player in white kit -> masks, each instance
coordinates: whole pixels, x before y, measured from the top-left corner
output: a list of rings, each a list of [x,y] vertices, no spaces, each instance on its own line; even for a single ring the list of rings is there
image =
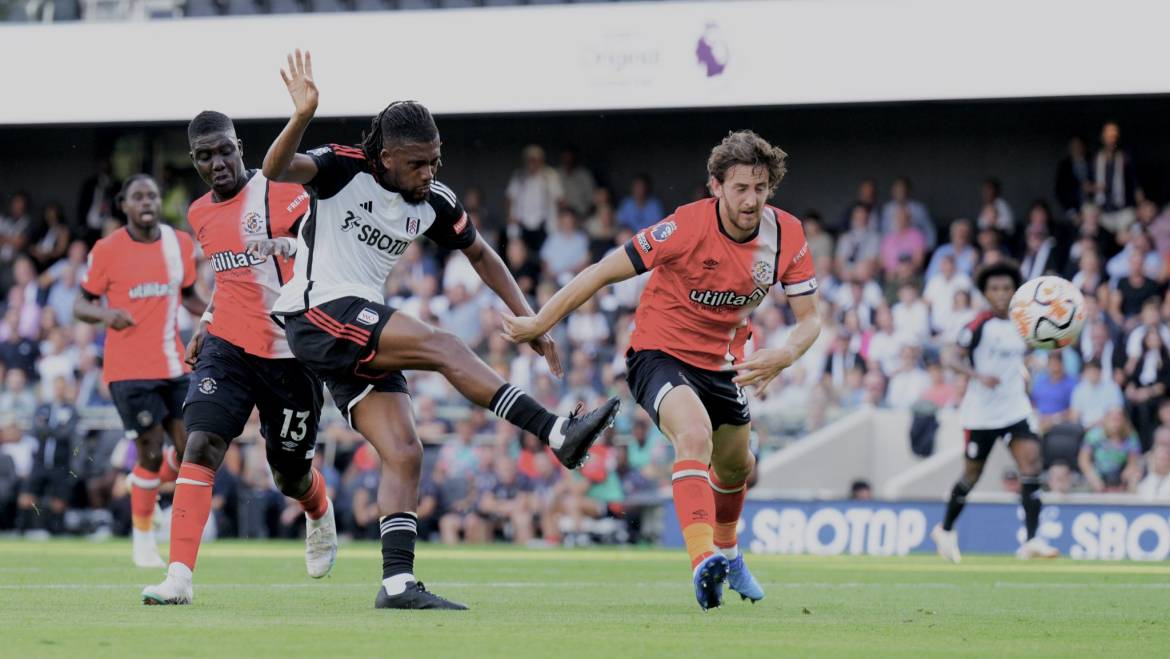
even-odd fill
[[[988,456],[998,439],[1006,443],[1018,466],[1026,538],[1016,554],[1021,558],[1054,558],[1059,552],[1036,535],[1041,507],[1039,495],[1042,463],[1040,442],[1033,428],[1033,412],[1025,378],[1025,358],[1029,349],[1008,316],[1011,297],[1022,282],[1020,270],[1014,262],[1005,261],[983,267],[977,275],[976,284],[991,308],[980,314],[959,333],[957,356],[947,364],[949,368],[968,377],[968,385],[960,407],[960,416],[965,435],[965,462],[963,474],[953,487],[943,521],[932,530],[931,535],[940,555],[957,564],[961,558],[954,524],[965,504],[967,495],[981,476]]]

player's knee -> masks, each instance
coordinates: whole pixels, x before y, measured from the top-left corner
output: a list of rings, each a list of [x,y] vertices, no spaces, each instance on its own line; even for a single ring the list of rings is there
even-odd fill
[[[698,460],[705,463],[709,462],[712,450],[712,441],[710,432],[702,428],[689,428],[680,432],[675,436],[674,441],[677,459],[682,460]]]
[[[718,463],[713,465],[715,473],[721,482],[730,483],[739,483],[745,481],[755,467],[755,457],[749,452],[745,451],[744,455],[730,458],[724,458]]]
[[[423,455],[423,448],[421,442],[415,434],[407,432],[391,433],[393,436],[378,444],[380,446],[379,455],[384,466],[394,469],[408,468],[413,469],[420,469]]]
[[[216,470],[222,462],[228,446],[228,442],[218,435],[213,433],[202,431],[194,431],[188,435],[182,461]]]
[[[280,469],[274,468],[272,471],[273,479],[279,491],[287,497],[296,499],[304,495],[312,485],[311,471],[293,472],[287,469]]]

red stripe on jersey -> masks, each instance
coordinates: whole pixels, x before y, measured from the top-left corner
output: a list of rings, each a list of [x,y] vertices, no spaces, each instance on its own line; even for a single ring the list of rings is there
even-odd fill
[[[335,144],[331,144],[330,147],[336,155],[357,159],[365,160],[365,154],[359,149],[352,147]]]
[[[306,314],[306,318],[316,326],[337,338],[349,340],[365,347],[370,337],[368,333],[363,336],[358,329],[351,326],[342,325],[327,315],[315,309],[310,309]]]

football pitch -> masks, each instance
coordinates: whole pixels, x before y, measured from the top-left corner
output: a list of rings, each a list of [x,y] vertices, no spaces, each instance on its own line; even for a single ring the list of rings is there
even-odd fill
[[[682,551],[630,549],[526,550],[505,547],[467,548],[419,547],[418,574],[430,590],[470,605],[470,612],[392,612],[372,609],[380,572],[380,550],[375,543],[343,544],[332,576],[317,582],[304,575],[303,545],[296,542],[219,542],[205,546],[200,557],[194,605],[183,607],[144,607],[139,599],[141,587],[161,580],[162,571],[129,567],[129,544],[58,541],[43,543],[3,540],[0,549],[0,657],[253,656],[599,657],[1070,656],[1148,657],[1170,655],[1170,567],[1164,564],[1074,562],[1067,559],[1040,563],[997,557],[966,557],[961,567],[945,564],[932,555],[902,558],[749,556],[749,564],[768,592],[765,600],[753,606],[731,593],[723,607],[703,614],[695,603]]]

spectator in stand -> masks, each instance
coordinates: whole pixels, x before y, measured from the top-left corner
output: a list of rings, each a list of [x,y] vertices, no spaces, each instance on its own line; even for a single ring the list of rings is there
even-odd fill
[[[519,238],[508,239],[504,254],[504,258],[508,268],[513,274],[521,291],[530,299],[534,296],[536,285],[540,278],[540,267],[531,256],[526,244]]]
[[[859,203],[853,206],[849,216],[849,223],[845,225],[847,230],[839,236],[836,247],[835,264],[837,274],[844,280],[852,280],[857,276],[859,267],[865,264],[871,264],[871,268],[879,263],[881,244],[881,238],[874,227],[877,223],[871,221],[872,210]]]
[[[877,199],[877,182],[871,178],[867,178],[858,183],[856,199],[843,210],[836,225],[829,228],[835,233],[840,234],[849,230],[855,226],[855,214],[859,206],[864,212],[868,228],[875,233],[881,228],[881,217]]]
[[[577,216],[573,210],[567,208],[560,211],[555,231],[549,235],[539,251],[544,273],[562,284],[567,283],[568,279],[588,265],[590,261],[589,239],[586,233],[578,228]]]
[[[973,227],[969,219],[959,218],[951,222],[949,230],[950,242],[940,246],[934,251],[926,271],[927,281],[939,273],[943,259],[950,257],[957,271],[970,277],[979,261],[979,254],[972,242],[973,236]]]
[[[1149,279],[1160,281],[1165,281],[1165,265],[1160,254],[1152,249],[1152,242],[1149,236],[1136,226],[1128,233],[1126,246],[1106,263],[1106,272],[1114,282],[1118,282],[1131,274],[1134,270],[1139,270]]]
[[[1137,493],[1143,498],[1150,501],[1170,502],[1170,443],[1155,445],[1149,455],[1149,470],[1146,476],[1137,486]]]
[[[1079,137],[1073,137],[1069,139],[1068,154],[1058,163],[1055,188],[1056,197],[1067,218],[1077,215],[1084,204],[1095,191],[1092,180],[1093,173],[1086,155],[1085,142]]]
[[[1039,418],[1040,433],[1046,432],[1054,425],[1072,420],[1071,408],[1073,391],[1077,385],[1077,378],[1065,372],[1064,363],[1060,352],[1049,352],[1045,370],[1036,376],[1033,382],[1031,397]]]
[[[1046,482],[1048,491],[1055,494],[1067,494],[1072,491],[1074,478],[1073,473],[1068,463],[1063,460],[1057,460],[1048,468]]]
[[[857,501],[869,501],[873,498],[871,485],[865,480],[858,479],[852,482],[850,488],[850,499]]]
[[[891,311],[888,307],[883,305],[877,309],[875,316],[877,329],[863,343],[862,355],[866,358],[867,370],[879,370],[886,375],[891,375],[897,371],[901,365],[900,358],[901,338],[896,334]]]
[[[937,273],[928,278],[923,296],[930,309],[930,327],[935,332],[942,332],[952,317],[956,295],[960,291],[968,292],[968,301],[970,292],[973,288],[973,283],[968,275],[957,271],[953,254],[944,255],[939,261]]]
[[[37,397],[25,371],[19,368],[11,368],[6,372],[4,389],[0,394],[0,414],[3,418],[10,419],[24,427],[30,426],[37,407]]]
[[[916,271],[922,267],[927,249],[927,241],[922,231],[911,223],[911,214],[907,206],[895,206],[891,211],[890,229],[884,232],[880,247],[883,272],[887,277],[894,273],[902,259],[908,258]]]
[[[936,358],[928,363],[926,371],[929,379],[929,386],[920,398],[929,402],[939,409],[950,408],[956,408],[960,400],[957,388],[947,379],[945,370]]]
[[[1069,254],[1069,260],[1079,259],[1080,251],[1087,241],[1095,245],[1099,256],[1106,261],[1114,256],[1120,249],[1116,235],[1101,224],[1102,214],[1100,208],[1092,204],[1088,204],[1083,208],[1079,230],[1076,235],[1076,241],[1073,245]]]
[[[561,180],[564,194],[564,205],[575,213],[577,217],[582,218],[587,217],[593,206],[593,201],[596,184],[594,177],[588,168],[581,164],[579,150],[573,146],[567,146],[561,150],[559,166],[557,172]]]
[[[1153,241],[1155,249],[1162,255],[1164,262],[1170,263],[1170,205],[1167,205],[1165,209],[1150,222],[1146,230]],[[1156,210],[1156,206],[1153,201],[1147,200],[1143,202],[1143,206],[1152,206]]]
[[[23,253],[29,241],[33,227],[30,215],[31,205],[28,194],[24,192],[16,192],[9,201],[8,211],[7,215],[0,214],[0,293],[6,293],[12,281],[8,277],[10,268],[19,255]]]
[[[0,336],[4,340],[0,345],[0,360],[7,369],[23,371],[27,377],[35,377],[37,363],[40,358],[40,350],[39,343],[31,338],[22,335],[19,328],[21,315],[19,309],[12,309],[5,315],[3,324],[0,328]]]
[[[57,536],[64,532],[64,515],[77,480],[71,469],[71,461],[77,436],[79,417],[76,409],[70,401],[70,387],[63,377],[53,380],[51,400],[38,408],[33,421],[33,434],[37,441],[32,470],[22,489],[18,504],[21,519],[20,530],[26,534],[41,531]]]
[[[1129,253],[1129,263],[1128,272],[1116,284],[1112,297],[1112,310],[1116,321],[1129,327],[1135,326],[1139,315],[1146,302],[1150,300],[1158,301],[1164,289],[1162,285],[1146,276],[1141,266],[1144,259],[1142,253],[1138,251]]]
[[[919,287],[911,283],[907,283],[900,286],[898,290],[898,301],[891,310],[895,328],[904,341],[916,345],[922,345],[928,342],[931,335],[930,326],[930,310],[928,306],[919,295]]]
[[[590,239],[590,253],[593,261],[598,261],[602,258],[619,243],[616,239],[619,229],[616,218],[616,213],[609,190],[603,187],[597,187],[593,199],[593,211],[584,224],[584,228]]]
[[[1163,320],[1160,313],[1161,302],[1156,297],[1149,297],[1141,306],[1141,311],[1138,317],[1138,324],[1131,330],[1126,338],[1125,349],[1125,356],[1127,360],[1135,360],[1141,357],[1144,350],[1145,335],[1149,332],[1157,332],[1160,336],[1164,345],[1170,345],[1170,327]]]
[[[38,236],[29,249],[30,254],[36,263],[38,271],[43,271],[60,259],[65,256],[70,243],[70,232],[67,224],[63,217],[61,206],[56,203],[48,203],[42,210],[41,224],[36,228]]]
[[[1098,426],[1102,421],[1107,411],[1116,408],[1123,408],[1125,403],[1121,388],[1112,380],[1103,376],[1101,362],[1094,360],[1084,363],[1080,380],[1073,391],[1071,401],[1072,419],[1087,429]]]
[[[610,324],[605,315],[598,310],[596,298],[590,298],[569,316],[567,324],[567,335],[572,345],[595,354],[605,349],[607,342],[611,340]]]
[[[665,217],[662,204],[656,197],[652,196],[651,180],[648,174],[640,174],[635,176],[631,185],[630,194],[622,201],[617,210],[616,217],[619,224],[635,232],[639,231],[656,223]]]
[[[894,231],[897,225],[898,208],[904,208],[909,216],[909,224],[917,229],[922,234],[927,250],[935,247],[937,240],[937,231],[925,205],[921,202],[910,197],[911,191],[911,185],[909,179],[905,177],[899,177],[891,184],[891,199],[883,205],[881,215],[881,234],[887,235]]]
[[[1108,283],[1108,279],[1104,272],[1103,266],[1095,246],[1081,250],[1077,268],[1071,279],[1071,283],[1086,296],[1093,296],[1098,288],[1103,284]]]
[[[993,177],[984,180],[981,189],[981,195],[982,205],[976,221],[977,226],[981,229],[986,228],[994,228],[1006,235],[1011,235],[1015,229],[1014,214],[1007,202],[1002,198],[1000,181]]]
[[[1024,282],[1048,274],[1060,274],[1063,270],[1063,266],[1055,238],[1050,235],[1047,228],[1040,226],[1029,226],[1026,231],[1025,238],[1025,250],[1021,265]]]
[[[1141,194],[1131,156],[1120,148],[1120,128],[1116,122],[1111,121],[1104,124],[1101,134],[1101,147],[1093,160],[1093,202],[1103,210],[1102,222],[1104,226],[1116,234],[1126,230],[1135,220],[1134,208],[1137,199]]]
[[[490,539],[497,533],[506,536],[505,529],[510,528],[512,542],[525,547],[534,540],[533,518],[535,513],[533,494],[535,487],[526,477],[518,473],[516,462],[503,454],[495,456],[491,471],[480,478],[476,489],[480,494],[476,509],[477,516],[483,520],[485,539]]]
[[[1138,357],[1129,359],[1126,366],[1127,380],[1125,388],[1125,395],[1131,411],[1131,417],[1141,439],[1143,449],[1148,449],[1152,442],[1154,430],[1157,425],[1157,411],[1167,392],[1167,384],[1170,380],[1170,355],[1160,333],[1156,331],[1147,331],[1144,336],[1142,353]]]
[[[825,231],[820,214],[814,210],[809,210],[804,216],[802,223],[809,252],[813,255],[814,263],[819,263],[827,259],[832,260],[834,253],[834,243],[832,235]],[[824,272],[818,269],[818,273]]]
[[[977,313],[972,304],[972,290],[960,290],[955,292],[951,310],[945,321],[938,329],[937,344],[945,346],[951,346],[955,344],[962,329],[973,321]]]
[[[931,385],[931,380],[926,371],[921,368],[918,349],[912,345],[905,345],[901,350],[901,357],[899,369],[890,377],[886,402],[887,406],[893,409],[908,410],[925,396]]]
[[[1079,468],[1093,492],[1124,492],[1133,490],[1141,476],[1140,456],[1141,447],[1137,436],[1121,408],[1113,408],[1106,413],[1101,426],[1091,429],[1086,435],[1078,457]]]
[[[1125,377],[1124,370],[1126,356],[1123,347],[1114,337],[1112,319],[1106,314],[1098,314],[1090,313],[1090,307],[1097,308],[1095,298],[1086,296],[1086,315],[1087,321],[1082,331],[1079,347],[1082,362],[1096,361],[1100,364],[1105,378],[1119,384],[1124,384]]]
[[[522,168],[514,172],[506,190],[508,210],[509,237],[521,237],[533,252],[539,252],[564,198],[563,186],[557,172],[546,164],[544,150],[536,145],[528,145],[522,152]]]

